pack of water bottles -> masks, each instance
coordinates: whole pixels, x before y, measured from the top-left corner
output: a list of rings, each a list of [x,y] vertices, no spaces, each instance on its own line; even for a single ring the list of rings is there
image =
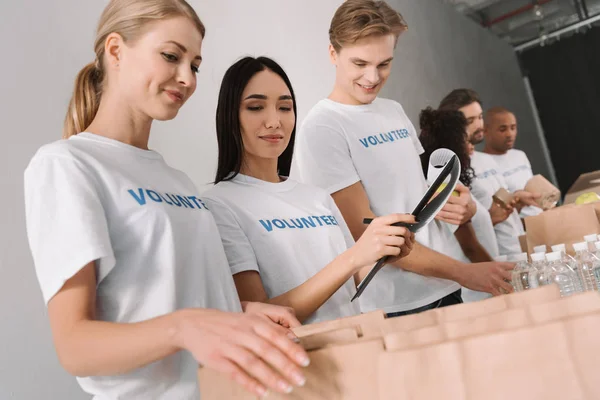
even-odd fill
[[[512,274],[512,284],[516,292],[532,289],[552,284],[557,284],[562,297],[570,296],[574,294],[589,291],[600,291],[600,243],[597,233],[583,237],[584,241],[572,244],[575,251],[575,256],[568,255],[565,244],[558,244],[551,247],[552,252],[547,252],[548,248],[544,245],[535,247],[529,261],[527,253],[516,254],[507,256],[505,260],[517,263]]]

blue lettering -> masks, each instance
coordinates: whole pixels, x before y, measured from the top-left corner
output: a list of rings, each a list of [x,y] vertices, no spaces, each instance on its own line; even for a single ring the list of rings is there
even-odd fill
[[[331,216],[328,217],[332,224],[334,225],[338,225],[337,221],[336,221],[335,217]]]
[[[321,221],[318,217],[313,216],[312,219],[317,221],[319,224],[319,226],[323,226],[322,222]]]
[[[152,190],[146,190],[147,195],[154,201],[159,203],[163,201],[159,194]]]
[[[176,198],[183,204],[185,208],[194,208],[190,201],[186,198],[181,196],[182,195],[177,195]]]
[[[278,219],[274,219],[273,221],[272,219],[272,224],[276,227],[280,229],[284,229],[285,227],[284,223],[280,220]]]
[[[383,144],[384,142],[379,139],[379,137],[375,137],[377,141],[379,144]]]
[[[307,220],[307,218],[301,218],[302,223],[303,221],[304,226],[308,228],[310,226],[314,228],[316,226],[315,222],[310,219],[310,216]]]
[[[175,196],[172,196],[170,194],[166,193],[166,196],[170,198],[169,199],[173,202],[173,204],[179,207],[181,207],[181,203],[178,201],[177,201]],[[175,200],[174,198],[175,197]]]
[[[199,199],[194,196],[188,196],[188,199],[194,202],[194,203],[197,207],[201,209],[202,207],[202,205],[198,203],[198,201]]]
[[[324,221],[326,225],[332,225],[327,216],[321,216],[320,218]]]
[[[145,205],[146,203],[146,201],[143,189],[139,188],[138,189],[139,196],[132,190],[131,189],[129,190],[128,191],[141,206]]]
[[[300,228],[304,228],[304,226],[299,218],[296,218],[291,220],[295,227]]]
[[[290,225],[288,221],[284,219],[283,220],[283,221],[288,228],[295,229],[295,226]]]
[[[364,147],[367,148],[368,148],[369,145],[366,138],[362,138],[364,139],[359,139],[359,140]]]
[[[266,232],[271,232],[273,229],[272,225],[270,221],[259,220],[259,221],[263,227],[268,231]]]
[[[207,210],[209,210],[209,209],[204,202],[200,199],[199,200],[203,207]]]
[[[371,145],[376,145],[378,144],[377,141],[374,136],[370,136],[369,135],[368,140]]]
[[[383,142],[387,142],[389,141],[386,134],[385,137],[383,133],[381,133],[379,134],[383,141]]]
[[[387,138],[391,141],[389,142],[394,142],[395,140],[394,136],[393,136],[392,132],[387,132],[389,133],[386,133]]]
[[[174,204],[170,202],[166,199],[168,198],[165,198],[162,194],[160,195],[167,204],[172,205]]]

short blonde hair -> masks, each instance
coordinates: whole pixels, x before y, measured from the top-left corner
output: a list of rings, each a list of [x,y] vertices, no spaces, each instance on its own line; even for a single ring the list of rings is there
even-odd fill
[[[401,14],[389,6],[385,1],[377,0],[347,0],[338,8],[331,22],[329,33],[330,42],[338,53],[345,45],[352,44],[363,38],[374,35],[381,36],[393,34],[397,40],[400,34],[404,31],[409,29]]]

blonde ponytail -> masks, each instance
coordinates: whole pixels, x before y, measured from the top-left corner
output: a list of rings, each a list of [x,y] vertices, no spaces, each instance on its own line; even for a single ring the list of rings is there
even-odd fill
[[[74,90],[68,108],[64,123],[63,134],[63,138],[67,139],[71,136],[83,131],[89,126],[95,117],[99,107],[102,90],[103,74],[97,63],[93,62],[85,66],[79,73],[76,78]]]
[[[114,32],[119,34],[126,42],[133,41],[143,33],[145,25],[151,22],[168,18],[183,16],[190,19],[203,38],[205,34],[205,27],[192,7],[184,0],[111,0],[104,10],[98,25],[94,47],[96,55],[96,62],[86,65],[79,73],[76,79],[73,95],[69,104],[63,128],[63,138],[67,138],[87,129],[95,117],[99,108],[105,77],[103,60],[104,56],[104,46],[108,35]]]

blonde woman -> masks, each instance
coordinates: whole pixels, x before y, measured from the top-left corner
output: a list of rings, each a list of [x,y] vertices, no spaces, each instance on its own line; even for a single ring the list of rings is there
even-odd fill
[[[193,9],[183,0],[112,0],[100,18],[95,45],[96,59],[79,73],[65,123],[64,140],[41,147],[25,171],[25,191],[28,236],[38,279],[47,307],[56,350],[64,368],[77,377],[82,389],[97,399],[198,399],[196,373],[198,362],[227,374],[257,395],[265,395],[267,388],[286,393],[304,382],[300,366],[308,364],[307,354],[287,337],[289,330],[272,321],[291,326],[299,324],[287,309],[253,303],[240,304],[214,220],[188,176],[168,166],[160,154],[147,148],[152,120],[172,120],[195,90],[205,28]]]

